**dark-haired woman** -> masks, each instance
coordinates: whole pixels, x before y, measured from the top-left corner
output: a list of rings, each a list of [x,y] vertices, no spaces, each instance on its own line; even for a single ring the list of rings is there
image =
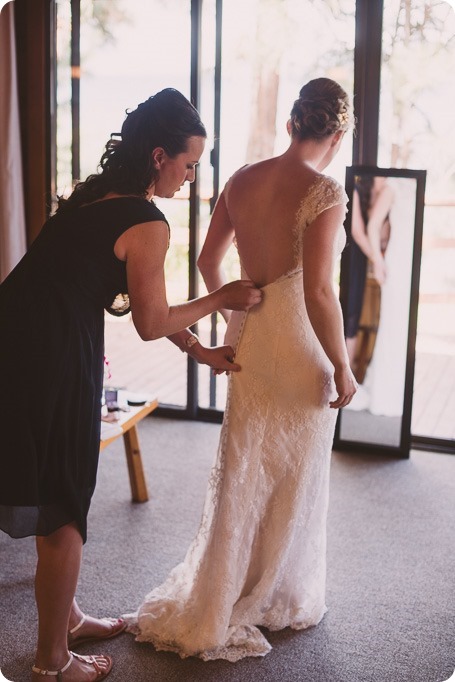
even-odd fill
[[[78,184],[70,197],[61,203],[55,215],[48,220],[30,250],[0,287],[0,375],[2,379],[0,414],[2,437],[0,492],[0,528],[14,537],[37,536],[38,561],[35,587],[39,619],[38,645],[32,679],[56,677],[64,682],[102,680],[113,666],[109,656],[81,657],[68,651],[84,641],[111,638],[126,627],[121,619],[99,620],[84,616],[74,599],[83,545],[86,539],[86,519],[95,484],[99,447],[104,335],[104,308],[119,315],[130,310],[137,330],[144,341],[166,336],[198,360],[220,370],[237,370],[230,347],[204,349],[188,328],[200,318],[222,307],[245,310],[259,301],[261,295],[251,282],[243,281],[219,289],[209,295],[174,307],[167,304],[163,267],[169,240],[169,229],[165,218],[152,201],[153,196],[172,197],[186,181],[193,182],[196,167],[205,145],[205,129],[195,108],[176,90],[166,88],[128,114],[118,142],[108,142],[99,173]]]
[[[322,172],[336,154],[351,118],[347,95],[336,82],[321,77],[305,85],[293,107],[288,125],[291,143],[284,155],[241,168],[228,182],[218,201],[198,264],[210,292],[223,284],[222,259],[235,237],[244,276],[252,279],[263,291],[263,301],[246,314],[231,314],[227,333],[243,371],[231,377],[217,460],[211,475],[200,529],[186,556],[161,586],[149,593],[136,613],[126,618],[139,641],[151,641],[158,648],[208,660],[220,658],[235,661],[243,657],[265,655],[271,648],[258,626],[276,630],[290,626],[299,630],[319,623],[325,611],[326,524],[330,458],[337,408],[348,405],[357,388],[349,365],[340,306],[333,285],[334,264],[345,243],[343,224],[347,199],[343,187]]]

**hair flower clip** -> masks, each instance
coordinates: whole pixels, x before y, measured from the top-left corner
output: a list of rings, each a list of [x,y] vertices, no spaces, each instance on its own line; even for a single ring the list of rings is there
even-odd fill
[[[350,119],[349,112],[345,111],[346,112],[338,113],[337,116],[338,120],[341,126],[343,127],[348,125],[350,121]]]

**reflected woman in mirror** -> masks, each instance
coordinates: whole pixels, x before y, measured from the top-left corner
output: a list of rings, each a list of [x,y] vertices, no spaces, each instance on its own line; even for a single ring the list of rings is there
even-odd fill
[[[351,366],[358,382],[362,382],[373,351],[379,318],[380,292],[380,281],[383,276],[383,259],[390,231],[390,224],[387,215],[380,226],[380,260],[376,258],[367,230],[367,226],[375,205],[383,189],[385,178],[365,174],[355,177],[352,206],[351,229],[352,240],[349,245],[349,277],[345,315],[345,331],[347,348]]]
[[[99,172],[78,183],[69,198],[61,201],[56,214],[49,219],[25,256],[0,286],[0,373],[2,384],[0,395],[0,422],[2,435],[0,493],[0,528],[14,538],[36,536],[37,562],[35,592],[38,611],[38,642],[32,680],[57,679],[63,682],[90,682],[106,678],[113,664],[107,655],[81,656],[71,651],[86,641],[100,642],[122,633],[126,623],[121,619],[99,619],[84,615],[75,598],[83,546],[87,536],[87,516],[95,486],[99,452],[104,346],[104,311],[123,315],[131,310],[133,323],[144,341],[166,336],[197,360],[219,370],[239,370],[232,362],[233,350],[227,347],[203,348],[187,327],[221,307],[247,309],[261,300],[261,292],[250,282],[234,282],[204,297],[169,307],[163,268],[171,233],[165,217],[152,200],[156,197],[172,197],[186,181],[193,182],[197,164],[204,149],[206,133],[197,111],[179,91],[166,88],[126,115],[119,141],[108,141]]]
[[[380,287],[379,325],[371,361],[367,368],[365,378],[349,408],[355,410],[369,410],[372,414],[391,417],[402,416],[404,393],[408,331],[408,319],[413,246],[415,194],[415,181],[403,178],[375,177],[374,184],[378,190],[368,218],[366,228],[370,249],[371,274]]]
[[[344,222],[347,198],[341,185],[323,172],[338,151],[353,117],[346,92],[334,81],[320,77],[303,86],[293,106],[288,126],[290,145],[283,155],[240,168],[229,180],[219,198],[198,263],[209,291],[215,290],[226,280],[221,263],[234,239],[238,249],[243,276],[249,276],[263,291],[263,300],[250,315],[224,313],[229,320],[226,341],[234,347],[243,371],[231,376],[217,460],[211,473],[201,526],[183,562],[171,572],[166,582],[146,596],[137,613],[129,617],[130,627],[140,641],[151,641],[157,649],[177,652],[181,657],[197,656],[205,660],[222,659],[233,661],[249,656],[264,656],[272,647],[258,627],[303,629],[318,624],[325,612],[326,536],[330,462],[337,408],[347,405],[356,391],[356,383],[349,365],[338,297],[334,289],[334,266],[345,244]]]

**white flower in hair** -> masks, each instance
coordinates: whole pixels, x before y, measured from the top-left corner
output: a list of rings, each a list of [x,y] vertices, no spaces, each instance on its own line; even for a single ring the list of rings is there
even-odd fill
[[[338,120],[341,126],[345,126],[349,124],[350,120],[350,116],[348,111],[344,111],[346,112],[338,113],[337,116]]]

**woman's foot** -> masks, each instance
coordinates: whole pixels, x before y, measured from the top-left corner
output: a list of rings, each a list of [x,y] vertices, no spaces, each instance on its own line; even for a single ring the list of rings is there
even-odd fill
[[[85,643],[110,639],[117,636],[125,630],[127,624],[122,618],[105,618],[99,619],[83,615],[77,624],[71,628],[68,633],[68,646],[72,649]]]
[[[99,682],[105,679],[110,672],[113,664],[111,658],[105,655],[81,656],[69,651],[70,657],[66,664],[61,669],[55,669],[39,667],[35,664],[32,668],[32,678],[33,682],[38,682],[45,677],[56,682]]]

